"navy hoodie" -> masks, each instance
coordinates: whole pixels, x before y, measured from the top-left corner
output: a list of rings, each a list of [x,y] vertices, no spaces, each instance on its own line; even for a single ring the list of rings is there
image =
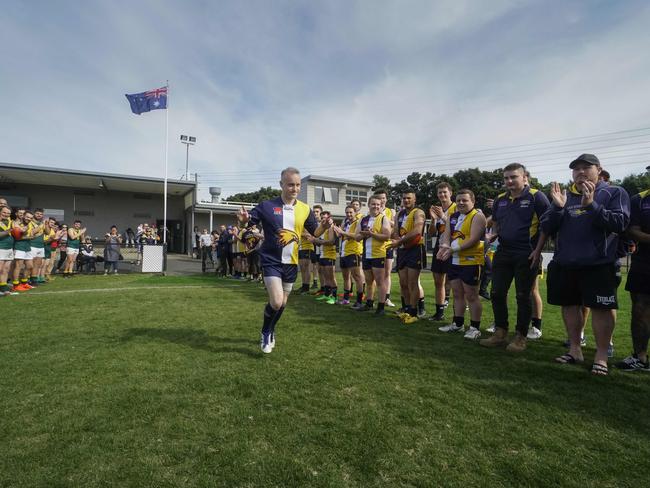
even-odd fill
[[[594,201],[587,208],[581,205],[582,195],[573,183],[567,192],[567,201],[563,209],[552,204],[541,220],[541,227],[547,235],[556,236],[553,260],[564,266],[588,266],[615,262],[617,258],[617,251],[619,236],[628,227],[630,220],[630,198],[623,188],[599,181],[594,192]]]

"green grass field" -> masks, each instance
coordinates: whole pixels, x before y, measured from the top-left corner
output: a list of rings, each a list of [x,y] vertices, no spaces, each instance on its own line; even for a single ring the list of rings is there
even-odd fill
[[[563,329],[557,307],[545,308],[543,339],[520,356],[483,348],[457,334],[445,335],[427,320],[405,327],[395,318],[380,319],[316,302],[310,297],[292,296],[277,330],[277,346],[270,356],[259,352],[259,330],[265,294],[262,286],[205,276],[173,277],[130,275],[59,280],[25,294],[0,299],[3,316],[0,332],[0,487],[373,487],[377,486],[604,487],[647,486],[650,425],[647,404],[650,394],[650,374],[613,372],[608,378],[591,377],[585,366],[555,365],[551,358],[562,353]],[[615,336],[616,360],[629,354],[629,298],[621,291],[622,307]],[[428,273],[423,280],[429,301],[434,288]],[[483,329],[491,322],[491,308],[485,305]],[[590,331],[586,365],[593,356],[593,340]],[[396,275],[392,289],[398,302]]]

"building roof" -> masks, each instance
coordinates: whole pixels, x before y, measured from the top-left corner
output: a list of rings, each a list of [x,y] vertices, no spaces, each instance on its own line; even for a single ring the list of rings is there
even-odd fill
[[[336,178],[325,176],[312,175],[310,174],[301,179],[302,181],[307,180],[327,182],[343,184],[349,184],[353,185],[362,186],[372,187],[374,184],[371,182],[362,181]]]
[[[164,181],[162,178],[154,178],[106,173],[91,172],[60,168],[13,164],[13,163],[0,162],[0,184],[26,184],[61,187],[76,189],[86,189],[156,194],[162,194]],[[173,195],[183,196],[195,190],[197,184],[192,181],[168,180],[168,194]]]

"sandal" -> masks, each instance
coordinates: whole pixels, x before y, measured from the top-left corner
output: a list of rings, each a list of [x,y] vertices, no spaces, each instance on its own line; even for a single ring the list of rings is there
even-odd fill
[[[597,376],[608,376],[609,372],[608,371],[608,366],[606,365],[601,364],[597,363],[593,363],[591,370],[591,374]]]
[[[585,360],[579,360],[577,359],[569,353],[567,353],[555,358],[555,362],[562,364],[574,364],[581,363]]]

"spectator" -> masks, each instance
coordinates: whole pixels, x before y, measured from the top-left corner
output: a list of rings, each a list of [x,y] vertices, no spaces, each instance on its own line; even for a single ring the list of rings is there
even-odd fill
[[[212,257],[211,253],[212,249],[212,236],[208,233],[208,229],[204,228],[200,236],[199,241],[201,255],[202,265],[202,271],[205,271],[207,265],[205,261],[210,260],[212,263]]]
[[[195,225],[193,232],[193,258],[198,259],[199,259],[200,238],[199,227]]]
[[[111,269],[113,269],[113,274],[118,274],[118,262],[121,256],[121,245],[123,241],[122,236],[118,234],[118,228],[114,225],[110,228],[110,232],[105,235],[104,262],[104,276],[110,273]]]
[[[219,238],[217,242],[217,253],[219,258],[219,262],[218,275],[226,277],[228,270],[228,260],[229,238],[229,234],[227,230],[225,225],[221,225]]]
[[[126,231],[126,244],[128,248],[130,248],[134,247],[136,237],[134,231],[129,226]]]
[[[93,246],[92,241],[90,236],[86,236],[84,242],[81,247],[80,252],[79,263],[82,271],[91,272],[96,272],[96,262],[97,258]]]

